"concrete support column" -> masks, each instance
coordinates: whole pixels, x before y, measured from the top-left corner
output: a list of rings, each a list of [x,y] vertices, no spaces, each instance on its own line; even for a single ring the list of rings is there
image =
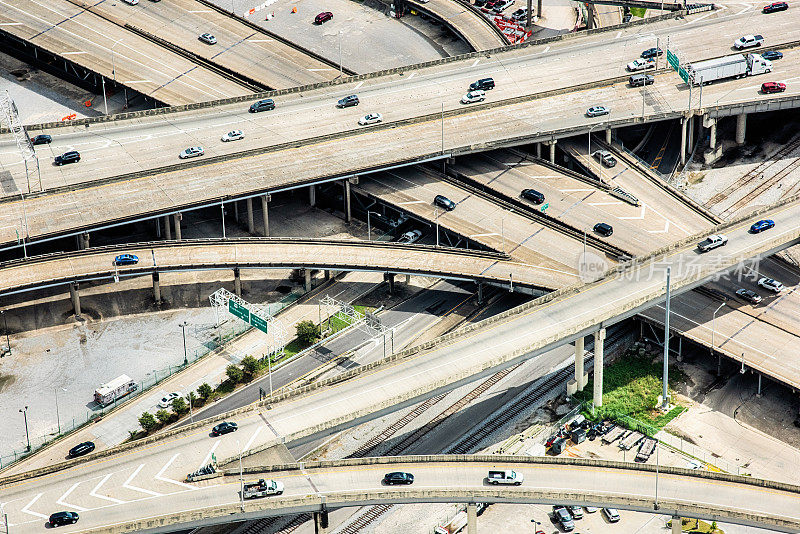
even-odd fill
[[[408,285],[410,284],[411,280],[411,276],[410,274],[406,274],[405,277],[405,284]]]
[[[262,204],[263,226],[264,226],[263,235],[265,237],[270,237],[269,224],[269,217],[268,204],[271,199],[271,195],[268,194],[261,197],[262,199]]]
[[[80,299],[78,290],[80,285],[76,282],[72,282],[69,287],[70,287],[70,295],[72,302],[73,307],[76,318],[80,318],[81,316]]]
[[[80,237],[81,241],[81,249],[86,249],[90,248],[90,234],[87,232],[83,232]]]
[[[160,274],[156,271],[152,273],[153,287],[155,304],[159,304],[161,301],[160,278]]]
[[[468,503],[467,508],[467,534],[477,534],[478,531],[477,526],[477,507],[476,503]]]
[[[745,143],[746,129],[746,124],[747,114],[743,114],[737,115],[736,120],[736,134],[735,138],[737,145],[742,145]]]
[[[549,146],[549,160],[551,164],[555,164],[555,149],[557,141],[554,139],[548,142]]]
[[[163,217],[164,221],[165,233],[165,239],[168,240],[172,240],[172,235],[170,219],[169,215],[167,215]]]
[[[315,534],[326,534],[328,530],[327,525],[328,525],[327,516],[327,512],[313,512],[314,522],[314,530]]]
[[[305,291],[307,292],[311,291],[312,288],[311,269],[307,268],[305,269],[304,270],[304,283]]]
[[[717,137],[717,118],[709,118],[707,122],[708,122],[709,126],[709,146],[712,151],[716,149]]]
[[[694,144],[694,135],[695,125],[694,116],[691,116],[688,120],[688,144],[687,149],[691,149]]]
[[[677,516],[673,516],[672,518],[671,529],[671,534],[681,534],[682,532],[682,522],[681,518]]]
[[[477,304],[479,305],[483,305],[484,303],[484,285],[482,282],[478,282],[477,285]]]
[[[536,156],[537,158],[541,158],[542,156],[542,144],[541,142],[537,142],[536,145]]]
[[[610,128],[606,128],[605,133],[605,139],[606,143],[610,145],[612,142],[612,128],[608,127]]]
[[[682,337],[679,337],[679,343],[677,359],[678,362],[682,362],[683,361],[682,356]]]
[[[312,184],[312,185],[309,186],[309,203],[311,207],[317,206],[316,205],[316,186]]]
[[[234,275],[234,287],[236,296],[241,297],[242,293],[241,283],[240,268],[236,267],[233,269]]]
[[[182,240],[181,239],[181,213],[177,213],[173,215],[173,216],[175,228],[175,239],[178,241]]]
[[[351,221],[351,185],[349,180],[344,180],[344,203],[345,221],[348,225]]]
[[[241,223],[240,222],[239,211],[239,201],[233,201],[234,211],[234,219],[237,224]]]
[[[246,201],[247,221],[248,231],[251,235],[255,233],[254,220],[253,203],[252,198],[247,198]]]
[[[325,270],[324,271],[324,279],[325,281],[329,281],[331,277],[331,271],[327,269]]]
[[[583,391],[584,388],[587,382],[587,376],[584,370],[584,356],[585,350],[584,341],[584,337],[580,337],[575,343],[575,379],[577,382],[577,391]]]
[[[606,329],[602,328],[594,333],[594,358],[593,373],[594,377],[593,390],[593,403],[595,407],[602,407],[603,378],[604,356],[604,340],[606,336]]]
[[[594,26],[595,5],[590,3],[586,4],[587,8],[587,29],[592,29],[596,26]]]
[[[681,119],[681,131],[680,154],[680,164],[684,165],[686,161],[687,145],[687,120],[684,116]]]
[[[756,396],[759,398],[762,396],[762,374],[758,372],[758,388]]]
[[[394,295],[395,283],[395,274],[393,273],[384,273],[384,280],[388,282],[389,286],[389,293],[390,295]]]
[[[154,220],[155,224],[156,236],[159,240],[160,239],[162,235],[161,228],[161,218],[157,216]]]

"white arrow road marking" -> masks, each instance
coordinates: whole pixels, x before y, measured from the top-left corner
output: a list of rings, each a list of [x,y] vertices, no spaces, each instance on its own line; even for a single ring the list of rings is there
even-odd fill
[[[649,233],[654,233],[652,234],[661,233],[667,233],[669,229],[670,225],[670,221],[669,220],[665,220],[665,224],[663,229],[661,230],[648,230]]]
[[[170,483],[190,489],[194,490],[199,489],[194,486],[175,480],[167,478],[162,476],[164,472],[174,461],[181,453],[176,453],[161,469],[155,477],[155,479],[166,482]]]
[[[221,442],[221,440],[217,440],[198,467],[198,469],[199,469],[208,465],[212,455]]]
[[[628,220],[643,220],[645,215],[646,208],[647,206],[643,204],[641,210],[641,212],[639,216],[627,217],[618,217],[619,219]]]
[[[248,450],[256,438],[263,428],[262,426],[258,426],[253,434],[241,452],[244,452]]]
[[[20,510],[24,513],[49,520],[49,516],[35,512],[29,510],[28,508],[34,504],[42,495],[42,493],[38,493],[27,505]]]
[[[80,483],[79,482],[72,485],[55,503],[60,504],[66,508],[74,509],[80,512],[88,510],[87,509],[67,502],[65,500],[75,489]]]
[[[107,496],[98,494],[97,492],[106,481],[111,477],[113,473],[109,473],[101,480],[89,494],[91,496],[117,503],[118,504],[122,504],[126,502],[126,501],[121,500]]]
[[[129,477],[123,485],[123,487],[129,489],[140,492],[149,494],[155,496],[161,496],[162,494],[154,491],[130,485],[130,483],[141,470],[145,464],[141,464]]]

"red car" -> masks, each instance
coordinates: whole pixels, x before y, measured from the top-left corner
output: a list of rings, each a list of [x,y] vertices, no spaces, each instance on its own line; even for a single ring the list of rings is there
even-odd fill
[[[318,25],[330,20],[334,17],[332,12],[320,12],[315,18],[314,23]]]
[[[762,84],[761,89],[762,93],[768,94],[773,93],[777,93],[782,92],[786,90],[786,86],[784,83],[774,82],[767,82]]]
[[[775,2],[763,7],[762,12],[765,13],[770,13],[787,10],[789,5],[785,2],[781,1],[782,2]]]

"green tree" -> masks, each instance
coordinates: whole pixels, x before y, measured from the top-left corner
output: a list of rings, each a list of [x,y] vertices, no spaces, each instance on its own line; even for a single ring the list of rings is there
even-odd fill
[[[241,382],[243,378],[243,370],[238,366],[234,364],[229,364],[226,369],[226,374],[229,380],[234,384]]]
[[[213,393],[213,389],[208,383],[204,383],[198,387],[197,391],[201,399],[205,400],[204,401],[209,399]]]
[[[138,420],[140,425],[145,432],[149,432],[153,430],[158,426],[158,422],[154,416],[148,412],[143,412]]]
[[[197,395],[193,392],[188,392],[190,393],[186,396],[186,400],[190,406],[195,406],[198,399],[197,400]]]
[[[156,413],[155,416],[162,425],[166,425],[171,421],[172,417],[171,413],[163,409],[159,409]]]
[[[172,400],[172,408],[175,414],[180,415],[189,411],[189,407],[185,400],[181,397],[178,397]]]
[[[297,337],[303,346],[309,346],[319,339],[320,335],[320,327],[309,320],[305,320],[298,323],[296,326]]]
[[[261,367],[261,363],[257,359],[250,355],[243,357],[241,365],[245,375],[249,378],[253,377],[257,374]]]

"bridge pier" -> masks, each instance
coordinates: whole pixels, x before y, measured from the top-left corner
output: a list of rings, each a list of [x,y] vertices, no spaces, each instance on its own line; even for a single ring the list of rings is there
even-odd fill
[[[182,219],[181,213],[175,213],[173,216],[175,227],[175,238],[177,241],[181,241],[181,217]]]
[[[233,269],[234,275],[234,285],[235,293],[237,297],[241,297],[242,293],[240,270],[239,266]]]
[[[395,285],[395,274],[393,273],[384,273],[384,280],[388,282],[389,286],[389,295],[392,296],[394,295]]]
[[[81,319],[81,312],[79,292],[78,293],[79,286],[78,282],[72,282],[69,287],[70,289],[70,295],[73,307],[74,312],[76,319]]]
[[[694,144],[694,135],[695,125],[694,116],[690,116],[688,120],[688,138],[687,153]]]
[[[612,142],[612,128],[608,127],[605,131],[605,142],[610,145]]]
[[[268,237],[270,236],[269,225],[269,217],[268,204],[271,199],[271,195],[267,194],[261,197],[262,203],[263,227],[264,225],[263,236]]]
[[[709,147],[712,151],[716,149],[716,145],[717,139],[716,140],[717,126],[717,120],[718,119],[706,116],[704,120],[705,125],[709,128]]]
[[[593,387],[593,404],[596,409],[602,406],[603,388],[604,347],[604,340],[606,336],[606,328],[600,328],[594,335],[594,355],[593,374],[594,378]]]
[[[671,529],[671,534],[681,534],[682,530],[682,522],[681,518],[677,516],[673,516],[672,518]]]
[[[542,143],[540,142],[538,142],[534,145],[536,145],[536,157],[541,159],[542,155]]]
[[[680,153],[680,164],[683,165],[686,163],[687,145],[687,122],[688,122],[686,117],[681,117],[681,130]]]
[[[313,183],[312,185],[309,185],[309,204],[312,208],[316,206],[316,187]]]
[[[161,303],[160,277],[159,273],[155,270],[152,274],[153,286],[154,296],[154,300],[157,305]]]
[[[479,305],[483,305],[484,303],[484,284],[481,282],[477,282],[477,304]]]
[[[324,279],[325,281],[329,281],[331,277],[331,271],[327,269],[325,270],[324,271]]]
[[[79,237],[80,250],[84,250],[90,248],[90,236],[88,232],[83,232]]]
[[[747,115],[748,114],[744,113],[736,116],[736,129],[735,140],[738,145],[742,145],[745,143],[746,129],[746,123]]]
[[[555,149],[557,141],[556,139],[553,139],[548,142],[549,146],[549,160],[551,164],[555,164]]]
[[[167,215],[163,217],[164,221],[165,233],[165,239],[168,240],[172,240],[172,233],[171,228],[170,217],[171,216]]]
[[[314,528],[315,534],[326,534],[328,530],[328,512],[324,509],[320,512],[313,512],[314,524]]]
[[[312,290],[312,286],[311,269],[305,267],[304,272],[304,288],[306,292],[310,292]]]
[[[345,222],[350,225],[351,219],[351,186],[350,181],[346,179],[344,182],[344,202]]]
[[[251,235],[255,233],[254,220],[253,201],[251,197],[246,199],[247,223],[248,231]]]
[[[571,396],[578,392],[583,390],[588,381],[588,375],[584,370],[585,341],[583,336],[575,341],[575,370],[574,379],[570,380],[567,385],[567,395]]]
[[[762,374],[758,372],[758,384],[757,395],[756,393],[757,398],[761,398],[762,394]]]
[[[477,534],[478,531],[477,526],[477,507],[476,503],[472,502],[467,504],[467,534]]]
[[[591,3],[587,3],[587,29],[594,29],[595,25],[594,24],[595,6]]]

